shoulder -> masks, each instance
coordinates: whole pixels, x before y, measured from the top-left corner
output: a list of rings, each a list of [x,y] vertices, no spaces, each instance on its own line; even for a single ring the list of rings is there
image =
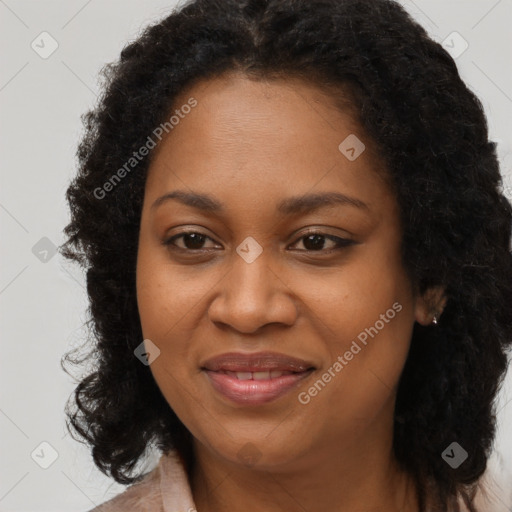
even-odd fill
[[[132,510],[136,510],[142,512],[162,512],[162,501],[159,482],[160,484],[159,465],[154,469],[145,475],[142,480],[128,487],[127,489],[111,499],[87,512],[123,512]]]
[[[156,467],[144,476],[142,480],[128,487],[125,491],[106,502],[87,512],[126,512],[130,511],[145,512],[173,512],[177,510],[183,510],[187,511],[195,509],[189,482],[183,460],[176,452],[172,451],[161,455]]]

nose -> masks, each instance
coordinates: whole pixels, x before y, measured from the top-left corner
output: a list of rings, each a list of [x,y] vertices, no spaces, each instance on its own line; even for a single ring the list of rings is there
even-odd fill
[[[229,326],[241,333],[250,334],[257,331],[267,324],[281,324],[287,326],[293,325],[296,320],[298,312],[297,304],[290,286],[280,277],[276,265],[272,265],[264,252],[256,260],[249,263],[237,254],[234,254],[232,268],[218,284],[215,299],[211,302],[208,313],[211,321]]]

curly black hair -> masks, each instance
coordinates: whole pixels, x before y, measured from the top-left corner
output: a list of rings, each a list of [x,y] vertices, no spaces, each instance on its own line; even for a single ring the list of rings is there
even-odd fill
[[[432,501],[442,510],[458,510],[455,500],[463,496],[470,509],[477,482],[485,470],[495,433],[494,400],[507,368],[507,351],[512,339],[512,264],[511,243],[512,206],[503,193],[495,142],[488,141],[488,127],[481,103],[462,81],[452,58],[396,1],[386,0],[190,0],[161,21],[146,28],[139,38],[124,47],[119,60],[103,67],[104,89],[97,106],[82,117],[85,131],[77,152],[79,169],[67,192],[71,215],[61,253],[86,269],[92,339],[89,353],[81,360],[66,354],[62,362],[94,362],[90,372],[80,381],[66,406],[70,432],[91,445],[94,462],[100,470],[124,485],[138,481],[145,475],[131,474],[151,443],[165,453],[174,448],[188,464],[192,464],[191,435],[167,403],[149,370],[132,353],[143,339],[136,299],[135,274],[142,201],[151,151],[117,181],[111,179],[120,170],[176,108],[175,98],[195,83],[235,70],[255,79],[297,77],[330,91],[336,100],[349,97],[358,121],[380,152],[400,210],[403,228],[402,261],[418,294],[434,286],[444,286],[447,304],[436,328],[415,324],[410,351],[398,386],[394,430],[394,453],[400,465],[415,478],[422,509]],[[468,451],[468,460],[453,470],[440,455],[454,440]]]

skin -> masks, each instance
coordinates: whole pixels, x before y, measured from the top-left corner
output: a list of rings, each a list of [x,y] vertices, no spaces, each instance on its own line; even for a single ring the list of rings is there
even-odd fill
[[[441,290],[430,290],[427,297],[416,296],[400,259],[401,229],[396,199],[379,174],[380,159],[369,139],[347,111],[338,110],[327,92],[297,79],[253,80],[241,74],[232,73],[191,86],[174,104],[177,109],[193,96],[198,103],[154,149],[146,186],[141,222],[137,270],[137,298],[144,337],[158,346],[161,353],[149,366],[166,400],[193,436],[196,462],[190,483],[198,512],[234,510],[267,511],[417,511],[417,497],[410,478],[398,469],[392,453],[393,414],[397,385],[407,355],[414,323],[429,324],[442,306]],[[214,390],[200,366],[206,359],[231,351],[252,353],[269,350],[309,360],[317,370],[296,388],[273,402],[251,407],[233,404]],[[308,390],[366,328],[372,326],[397,302],[403,307],[325,387],[305,405],[298,401],[298,394]],[[289,197],[322,192],[338,192],[366,203],[366,208],[343,203],[284,216],[276,210],[277,203]],[[173,199],[151,207],[164,194],[177,190],[211,195],[225,207],[222,213],[207,212]],[[354,162],[346,158],[337,147],[349,134],[355,134],[367,148]],[[242,259],[235,249],[250,235],[264,250],[251,264]],[[355,242],[338,250],[336,242],[326,238],[316,247],[307,242],[307,229]],[[175,250],[162,242],[186,230],[206,235],[200,243],[182,237],[174,240]],[[257,456],[248,463],[239,456],[250,448]]]

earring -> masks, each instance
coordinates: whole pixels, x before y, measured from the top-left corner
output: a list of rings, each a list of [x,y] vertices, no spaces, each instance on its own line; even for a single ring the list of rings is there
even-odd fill
[[[438,323],[437,314],[434,314],[432,322],[433,325],[437,325]]]

